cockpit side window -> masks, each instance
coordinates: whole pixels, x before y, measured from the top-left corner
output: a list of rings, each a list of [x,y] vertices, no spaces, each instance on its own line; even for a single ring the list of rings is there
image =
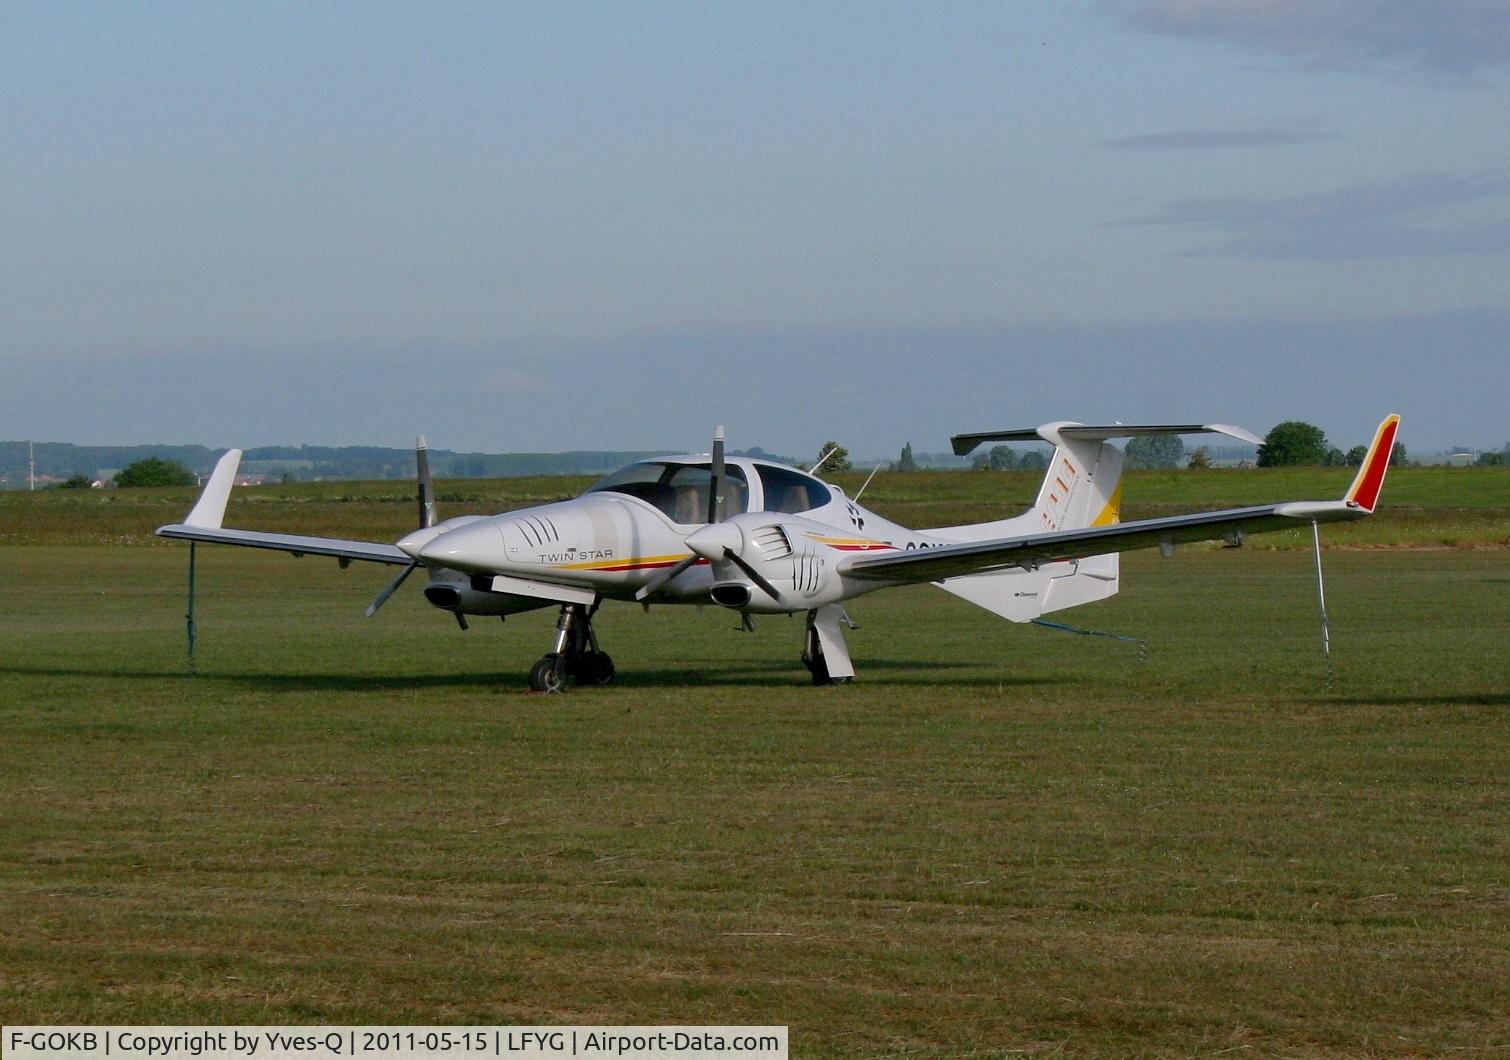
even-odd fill
[[[757,469],[763,487],[766,511],[795,514],[821,507],[831,500],[831,493],[823,483],[815,478],[787,468],[758,464]]]
[[[590,488],[588,492],[614,492],[636,497],[649,503],[678,524],[699,524],[707,521],[709,493],[712,477],[710,464],[687,464],[664,462],[646,462],[631,465],[612,474]],[[748,488],[743,469],[736,465],[726,465],[721,491],[725,517],[747,511]]]

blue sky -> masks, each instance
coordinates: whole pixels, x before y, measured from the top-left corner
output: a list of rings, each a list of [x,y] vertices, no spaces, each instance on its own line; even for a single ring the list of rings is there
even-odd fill
[[[714,422],[727,423],[732,443],[802,454],[835,436],[863,455],[946,448],[949,433],[1055,420],[1222,420],[1264,430],[1281,419],[1308,418],[1344,447],[1364,442],[1384,411],[1401,411],[1407,446],[1502,445],[1510,433],[1510,1],[1103,0],[1083,3],[947,4],[5,4],[0,18],[0,437],[103,443],[406,444],[421,430],[439,447],[496,451],[703,446]]]

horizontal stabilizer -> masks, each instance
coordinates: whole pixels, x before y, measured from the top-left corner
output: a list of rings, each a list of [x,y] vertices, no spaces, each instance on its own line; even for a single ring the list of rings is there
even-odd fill
[[[1243,428],[1227,424],[1087,425],[1069,422],[1057,422],[1030,428],[960,434],[951,438],[954,454],[961,456],[967,455],[985,441],[1047,441],[1058,445],[1062,439],[1097,441],[1119,438],[1206,433],[1219,433],[1253,445],[1262,444],[1264,439]]]

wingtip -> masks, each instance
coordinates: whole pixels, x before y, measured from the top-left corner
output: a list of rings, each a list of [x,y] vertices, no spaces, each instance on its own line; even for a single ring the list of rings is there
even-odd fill
[[[1236,425],[1215,423],[1202,425],[1205,430],[1215,433],[1220,433],[1254,445],[1263,445],[1266,439],[1247,429]]]
[[[1374,438],[1354,480],[1344,497],[1347,504],[1371,514],[1376,508],[1392,455],[1400,421],[1400,415],[1390,412],[1378,426]]]
[[[218,528],[222,525],[226,507],[243,452],[241,449],[230,449],[219,458],[196,504],[184,521],[184,525],[195,527]]]

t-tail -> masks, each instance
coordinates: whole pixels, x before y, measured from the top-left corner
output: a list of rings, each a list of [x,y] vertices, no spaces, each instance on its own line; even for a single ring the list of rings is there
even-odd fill
[[[1091,425],[1062,421],[1031,428],[963,434],[952,438],[955,454],[964,456],[986,441],[1049,441],[1055,448],[1032,508],[1017,516],[985,523],[931,529],[923,532],[947,541],[961,543],[1114,525],[1121,521],[1123,452],[1111,439],[1217,432],[1256,445],[1263,440],[1241,428],[1223,424]],[[946,579],[938,584],[947,591],[1012,621],[1028,621],[1040,615],[1110,597],[1119,591],[1119,553],[1112,553],[1043,564],[1032,570],[1010,570]]]

